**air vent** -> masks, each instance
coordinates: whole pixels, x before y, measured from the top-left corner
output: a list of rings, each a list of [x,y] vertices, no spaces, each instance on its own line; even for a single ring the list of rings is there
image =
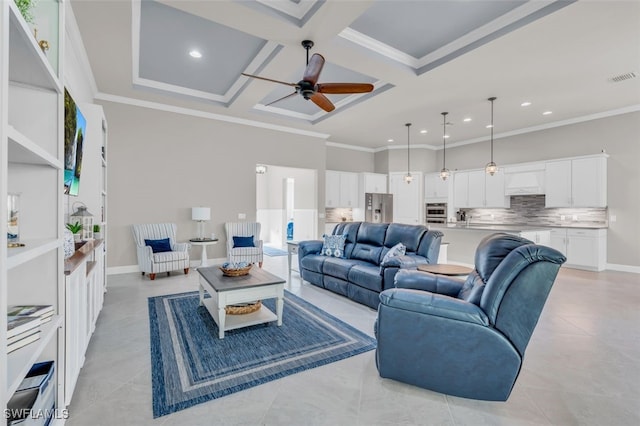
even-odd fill
[[[613,82],[620,82],[637,77],[639,75],[635,72],[627,72],[629,73],[622,74],[615,76],[610,79]]]

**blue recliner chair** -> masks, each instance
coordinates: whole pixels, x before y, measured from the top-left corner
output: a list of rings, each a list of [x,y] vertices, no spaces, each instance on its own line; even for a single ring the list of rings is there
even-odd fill
[[[480,400],[507,401],[519,373],[526,348],[560,267],[567,259],[558,251],[509,234],[493,234],[483,239],[476,250],[474,271],[464,281],[413,270],[400,270],[395,277],[396,288],[381,292],[376,327],[377,346],[376,363],[380,376],[396,380],[450,395]]]

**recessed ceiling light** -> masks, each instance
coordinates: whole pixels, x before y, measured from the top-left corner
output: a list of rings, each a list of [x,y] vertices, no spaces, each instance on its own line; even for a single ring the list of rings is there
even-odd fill
[[[198,59],[202,57],[202,53],[199,51],[195,49],[193,49],[189,51],[189,55],[194,58],[196,58]]]
[[[494,126],[490,124],[489,124],[484,127],[488,128],[492,128]]]
[[[388,139],[387,142],[394,142],[394,139]]]
[[[541,114],[545,115],[549,115],[552,114],[552,111],[546,111]]]
[[[464,122],[469,122],[473,120],[469,117],[463,119]]]
[[[421,135],[422,134],[426,134],[428,131],[425,129],[421,129],[423,130],[420,130]]]
[[[530,106],[532,103],[528,101],[526,101],[520,104],[522,105],[520,106],[525,107]]]
[[[446,139],[450,137],[449,135],[444,135],[445,140]]]

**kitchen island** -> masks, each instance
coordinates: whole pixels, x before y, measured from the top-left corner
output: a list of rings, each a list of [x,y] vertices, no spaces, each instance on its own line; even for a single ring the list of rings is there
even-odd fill
[[[546,245],[550,244],[551,233],[550,228],[541,226],[510,224],[462,223],[452,223],[440,225],[431,224],[430,229],[439,230],[444,233],[443,240],[449,243],[447,254],[448,261],[454,263],[470,266],[474,266],[474,258],[476,249],[480,241],[485,237],[494,233],[506,233],[521,236],[530,240],[538,244]]]

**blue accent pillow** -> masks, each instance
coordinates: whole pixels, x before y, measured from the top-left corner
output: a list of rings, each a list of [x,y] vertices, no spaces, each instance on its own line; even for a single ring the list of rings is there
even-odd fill
[[[254,235],[246,237],[238,236],[233,236],[233,248],[242,247],[255,247],[254,242]]]
[[[145,245],[150,246],[152,249],[153,253],[157,253],[166,252],[172,251],[169,238],[153,240],[145,239]]]
[[[347,235],[327,235],[323,235],[324,240],[322,249],[321,254],[327,256],[331,257],[344,258],[344,248]]]

